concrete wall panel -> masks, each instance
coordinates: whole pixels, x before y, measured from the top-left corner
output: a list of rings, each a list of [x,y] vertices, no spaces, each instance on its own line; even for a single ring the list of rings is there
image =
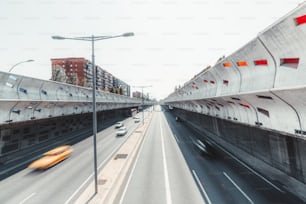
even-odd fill
[[[239,71],[234,67],[227,67],[223,66],[223,63],[227,62],[226,58],[213,67],[213,69],[218,75],[220,79],[220,80],[218,83],[218,96],[234,94],[234,93],[238,93],[240,89],[241,77]]]
[[[39,89],[42,85],[42,81],[40,80],[34,80],[30,78],[26,77],[23,77],[19,84],[17,88],[19,99],[28,100],[40,100],[40,94]]]
[[[21,81],[23,77],[18,75],[9,74],[5,74],[2,72],[0,72],[0,98],[3,99],[15,99],[19,98],[18,91],[18,85]]]
[[[92,111],[92,90],[87,88],[51,81],[41,80],[9,73],[0,72],[0,95],[2,107],[0,107],[1,116],[1,120],[0,124],[7,123],[4,121],[19,122],[25,120],[30,120],[61,116],[63,115],[76,114]],[[141,104],[141,99],[132,98],[115,94],[97,91],[96,98],[98,110],[109,110],[113,108],[118,109],[128,107],[134,107]],[[153,102],[145,102],[149,104]]]
[[[278,90],[272,91],[274,94],[278,96],[289,104],[296,110],[298,114],[300,119],[301,126],[300,128],[296,127],[296,129],[301,131],[302,132],[297,132],[297,134],[306,135],[306,97],[305,92],[306,94],[306,88],[293,88],[295,89],[282,90]]]
[[[231,55],[225,60],[227,60],[232,63],[232,67],[227,68],[233,70],[237,69],[241,75],[241,81],[239,79],[238,77],[230,79],[229,83],[235,80],[240,81],[240,89],[236,92],[244,92],[258,90],[263,90],[272,88],[273,86],[275,71],[276,68],[272,58],[260,41],[256,38],[247,44]],[[256,65],[257,60],[267,60],[267,65]],[[245,62],[245,66],[238,66],[238,62]]]
[[[19,101],[10,111],[10,115],[9,120],[12,122],[19,122],[24,121],[31,120],[35,119],[33,117],[33,111],[36,107],[38,103],[34,101]]]
[[[306,4],[301,4],[300,6],[288,14],[266,30],[261,33],[259,37],[267,48],[272,54],[278,68],[276,75],[276,79],[274,87],[286,87],[290,86],[303,85],[305,84],[306,68],[306,37],[306,23],[297,25],[296,18],[302,16],[306,14]],[[290,58],[295,58],[300,61],[297,63],[284,63],[283,59],[287,59]]]
[[[11,110],[15,107],[18,102],[14,101],[4,101],[0,100],[0,123],[3,124],[10,122],[10,120]]]
[[[241,97],[250,103],[256,109],[258,117],[258,121],[260,125],[267,128],[294,134],[296,129],[300,129],[300,125],[298,116],[296,112],[290,106],[280,99],[272,94],[268,92],[260,92],[255,94],[246,94]]]

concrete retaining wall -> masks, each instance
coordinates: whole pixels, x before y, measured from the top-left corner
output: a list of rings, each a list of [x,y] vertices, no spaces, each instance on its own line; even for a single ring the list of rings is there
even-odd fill
[[[184,121],[202,133],[204,141],[206,139],[211,140],[229,151],[238,158],[252,168],[271,180],[274,180],[280,183],[283,187],[306,200],[306,142],[304,139],[293,137],[290,135],[279,132],[267,130],[232,121],[229,121],[201,114],[187,111],[175,108],[170,111],[173,115],[178,116]]]
[[[92,113],[84,113],[82,114],[78,114],[71,116],[65,116],[54,118],[44,119],[32,121],[28,121],[21,123],[1,125],[0,128],[0,180],[18,170],[27,166],[30,161],[34,159],[42,153],[54,147],[65,144],[73,144],[87,137],[92,135]],[[98,130],[101,130],[124,118],[128,117],[130,113],[128,109],[119,109],[115,110],[110,110],[97,113],[97,120]],[[28,163],[23,163],[24,161],[28,161]]]

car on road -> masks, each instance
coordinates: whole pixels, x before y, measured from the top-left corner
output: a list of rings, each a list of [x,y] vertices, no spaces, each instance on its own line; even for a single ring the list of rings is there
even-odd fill
[[[213,149],[209,144],[198,139],[197,139],[193,141],[193,143],[197,148],[198,149],[204,154],[207,156],[213,156]]]
[[[73,151],[73,148],[69,145],[64,145],[55,148],[47,152],[45,152],[43,157],[31,163],[28,167],[28,168],[35,169],[44,170],[49,168],[55,165],[69,157]]]
[[[127,128],[123,126],[124,127],[121,127],[117,130],[116,135],[119,136],[125,136],[123,135],[127,134]]]
[[[136,123],[140,122],[140,118],[136,116],[134,117],[133,118],[135,123]]]
[[[123,127],[124,123],[123,125],[123,122],[119,122],[115,123],[115,128],[118,128]]]

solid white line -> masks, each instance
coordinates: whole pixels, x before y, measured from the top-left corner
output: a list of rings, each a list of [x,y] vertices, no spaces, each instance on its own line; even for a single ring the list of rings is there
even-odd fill
[[[36,192],[33,193],[20,202],[19,203],[19,204],[23,204],[24,203],[28,200],[37,193],[34,193]]]
[[[238,162],[254,174],[261,178],[262,179],[276,189],[282,193],[286,193],[285,192],[276,186],[264,177],[263,176],[259,174],[251,168],[247,166],[247,165],[242,162],[237,158],[229,152],[222,147],[220,145],[219,148],[220,148],[229,155],[235,160]]]
[[[145,137],[138,152],[138,154],[133,165],[131,172],[129,176],[126,184],[120,199],[119,204],[122,204],[124,198],[126,193],[132,177],[134,173],[136,166],[136,165],[138,162],[140,156],[140,152],[141,153],[145,142],[147,137]]]
[[[264,177],[242,162],[232,154],[225,149],[220,145],[217,145],[217,146],[229,155],[235,160],[238,162],[253,173],[262,179],[273,187],[277,190],[281,192],[281,193],[285,193],[285,192],[276,186]],[[196,132],[200,133],[199,131]],[[212,143],[216,144],[215,142]]]
[[[200,181],[200,180],[197,175],[195,171],[193,169],[192,172],[196,180],[196,181],[200,187],[200,188],[206,199],[208,203],[209,204],[211,204],[211,200],[209,199],[208,195],[205,190]]]
[[[243,195],[251,204],[255,204],[254,203],[247,195],[233,180],[224,172],[223,173],[228,180],[230,180],[230,181]]]
[[[90,179],[93,177],[94,173],[94,171],[78,188],[76,190],[68,199],[65,203],[66,204],[68,204],[74,197],[84,186],[89,180]],[[110,158],[111,157],[113,156],[114,152],[118,150],[121,145],[120,143],[109,155],[98,167],[98,172],[99,170]]]
[[[161,138],[162,148],[163,162],[164,172],[165,182],[166,198],[166,203],[168,204],[172,204],[171,192],[170,188],[168,172],[167,163],[166,159],[165,148],[164,139],[162,131],[161,120],[160,121],[160,128]]]
[[[175,134],[173,134],[178,144],[180,142]]]

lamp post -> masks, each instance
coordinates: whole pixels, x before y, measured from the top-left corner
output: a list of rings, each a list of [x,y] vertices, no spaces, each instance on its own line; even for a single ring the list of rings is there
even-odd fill
[[[130,32],[129,33],[125,33],[120,35],[110,36],[94,36],[94,35],[82,37],[70,37],[56,36],[52,36],[52,39],[59,40],[74,40],[87,41],[91,42],[92,54],[92,59],[93,79],[93,106],[93,136],[94,156],[94,172],[95,190],[95,194],[97,194],[98,190],[98,186],[97,157],[97,147],[96,141],[97,125],[96,104],[96,70],[95,65],[94,46],[94,42],[96,41],[109,39],[113,38],[134,36],[134,33]]]
[[[13,68],[20,64],[28,62],[32,62],[35,60],[30,59],[28,60],[19,62],[14,65],[10,68],[8,72],[10,72],[14,69]]]
[[[141,88],[142,90],[142,122],[144,126],[144,103],[143,90],[144,88],[153,87],[151,86],[132,86],[135,88]]]

